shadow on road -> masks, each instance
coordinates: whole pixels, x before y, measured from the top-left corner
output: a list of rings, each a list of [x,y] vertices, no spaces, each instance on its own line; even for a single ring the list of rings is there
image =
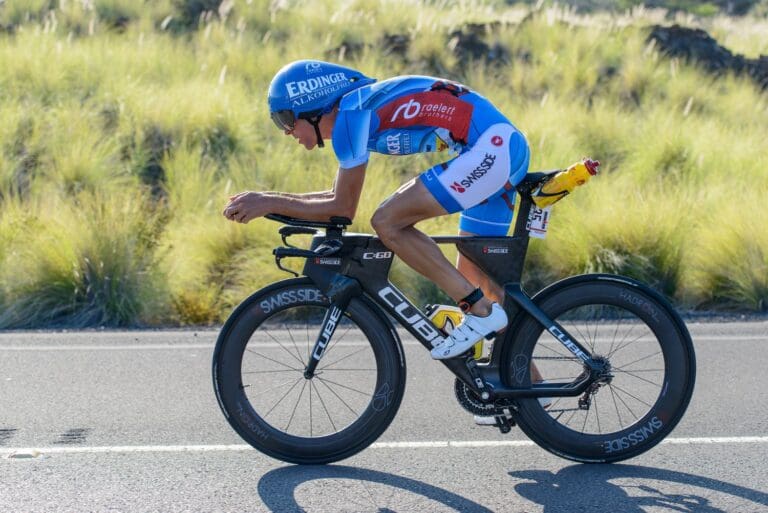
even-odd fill
[[[706,496],[712,497],[712,491],[751,502],[749,511],[756,511],[755,506],[768,506],[768,494],[755,490],[718,480],[687,473],[632,465],[607,464],[603,465],[576,465],[564,468],[556,473],[540,470],[509,471],[510,476],[527,481],[514,485],[514,490],[521,496],[544,507],[544,513],[570,513],[580,511],[600,512],[645,513],[651,506],[664,511],[688,513],[726,513],[734,510],[730,508],[726,510],[713,506],[707,497],[688,493],[671,493],[670,489],[679,490],[682,484],[687,491],[692,487],[707,490]],[[631,482],[613,483],[614,480],[628,480]],[[655,481],[652,485],[647,481]]]
[[[541,470],[512,471],[508,474],[520,481],[512,486],[515,494],[543,507],[544,513],[604,512],[644,513],[650,509],[686,513],[726,513],[733,510],[732,499],[747,503],[737,510],[756,511],[768,506],[768,493],[693,474],[641,466],[612,464],[608,465],[573,465],[556,472]],[[491,509],[450,491],[413,479],[373,470],[334,465],[322,466],[289,466],[269,471],[258,482],[258,493],[265,506],[273,512],[330,511],[372,511],[380,513],[442,511],[453,511],[471,513],[492,513]],[[728,510],[711,505],[712,491],[724,495],[721,501],[729,504]],[[500,492],[507,495],[514,492],[501,482]],[[703,495],[690,494],[691,488],[703,490]],[[315,486],[302,487],[315,481]]]
[[[439,503],[441,511],[455,511],[465,513],[494,513],[489,509],[450,491],[416,480],[374,470],[333,465],[323,466],[297,466],[283,467],[269,472],[262,477],[258,484],[258,492],[265,505],[273,512],[289,512],[304,511],[306,507],[313,511],[339,511],[339,506],[345,511],[372,511],[383,513],[432,511]],[[335,485],[328,483],[312,488],[312,495],[301,501],[297,500],[297,489],[303,484],[315,480],[342,480]]]

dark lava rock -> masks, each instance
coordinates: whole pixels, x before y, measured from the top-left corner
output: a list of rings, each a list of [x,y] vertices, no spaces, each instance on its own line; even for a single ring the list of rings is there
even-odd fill
[[[406,34],[385,34],[380,41],[380,45],[385,55],[393,54],[405,57],[407,54],[411,40],[410,36]]]
[[[326,51],[326,56],[333,61],[344,62],[346,58],[353,60],[358,58],[366,47],[363,43],[348,41],[344,40],[339,46]]]
[[[485,31],[485,25],[481,31],[477,26],[469,26],[468,33],[461,30],[456,30],[449,35],[449,39],[448,48],[455,54],[458,59],[460,64],[465,64],[470,60],[484,59],[488,62],[500,62],[505,63],[509,61],[509,52],[503,45],[496,43],[489,45],[482,39],[481,33]]]
[[[764,89],[768,88],[768,56],[763,55],[756,59],[749,59],[741,55],[735,54],[721,45],[705,31],[674,25],[670,27],[653,26],[648,37],[649,41],[655,41],[662,53],[669,56],[683,59],[688,62],[697,64],[709,72],[719,74],[729,71],[737,73],[746,73]]]

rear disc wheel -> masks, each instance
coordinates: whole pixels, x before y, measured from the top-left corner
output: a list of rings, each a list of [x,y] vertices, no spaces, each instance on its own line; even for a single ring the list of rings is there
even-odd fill
[[[586,392],[574,397],[554,397],[549,401],[525,399],[519,401],[519,424],[526,434],[545,449],[565,458],[586,462],[611,462],[633,457],[653,447],[671,431],[683,415],[692,394],[695,372],[693,348],[686,330],[669,306],[645,287],[621,282],[596,280],[574,284],[549,297],[539,306],[605,366],[604,377],[595,382]],[[566,385],[578,381],[590,372],[585,364],[539,324],[531,320],[524,323],[518,333],[523,339],[520,352],[509,359],[508,381],[518,386],[539,383]]]

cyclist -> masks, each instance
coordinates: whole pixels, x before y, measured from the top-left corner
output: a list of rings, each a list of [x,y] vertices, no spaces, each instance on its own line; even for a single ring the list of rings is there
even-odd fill
[[[370,223],[383,242],[408,265],[429,279],[455,300],[465,313],[463,322],[430,353],[434,359],[452,358],[468,350],[479,340],[507,327],[508,318],[499,304],[503,290],[470,261],[459,254],[456,268],[447,260],[434,241],[413,226],[422,220],[460,212],[459,231],[460,235],[503,236],[508,232],[514,209],[514,187],[527,173],[530,153],[525,137],[490,101],[465,86],[443,79],[424,76],[401,76],[378,81],[348,67],[315,60],[302,60],[285,65],[274,77],[269,87],[268,102],[272,119],[278,127],[308,149],[322,146],[330,138],[339,166],[332,190],[303,194],[246,191],[231,197],[222,214],[227,218],[244,224],[269,212],[312,220],[327,220],[332,216],[354,217],[359,202],[370,152],[398,155],[449,150],[452,158],[427,170],[398,189],[377,208]]]

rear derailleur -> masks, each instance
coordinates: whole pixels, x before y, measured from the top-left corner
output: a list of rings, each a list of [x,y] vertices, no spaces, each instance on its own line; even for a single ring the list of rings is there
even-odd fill
[[[591,406],[593,396],[595,396],[600,388],[606,384],[610,384],[613,378],[610,362],[604,357],[596,356],[595,360],[602,363],[603,367],[595,376],[596,380],[588,387],[582,396],[578,399],[578,408],[581,410],[589,410]],[[585,374],[587,371],[585,368]]]

